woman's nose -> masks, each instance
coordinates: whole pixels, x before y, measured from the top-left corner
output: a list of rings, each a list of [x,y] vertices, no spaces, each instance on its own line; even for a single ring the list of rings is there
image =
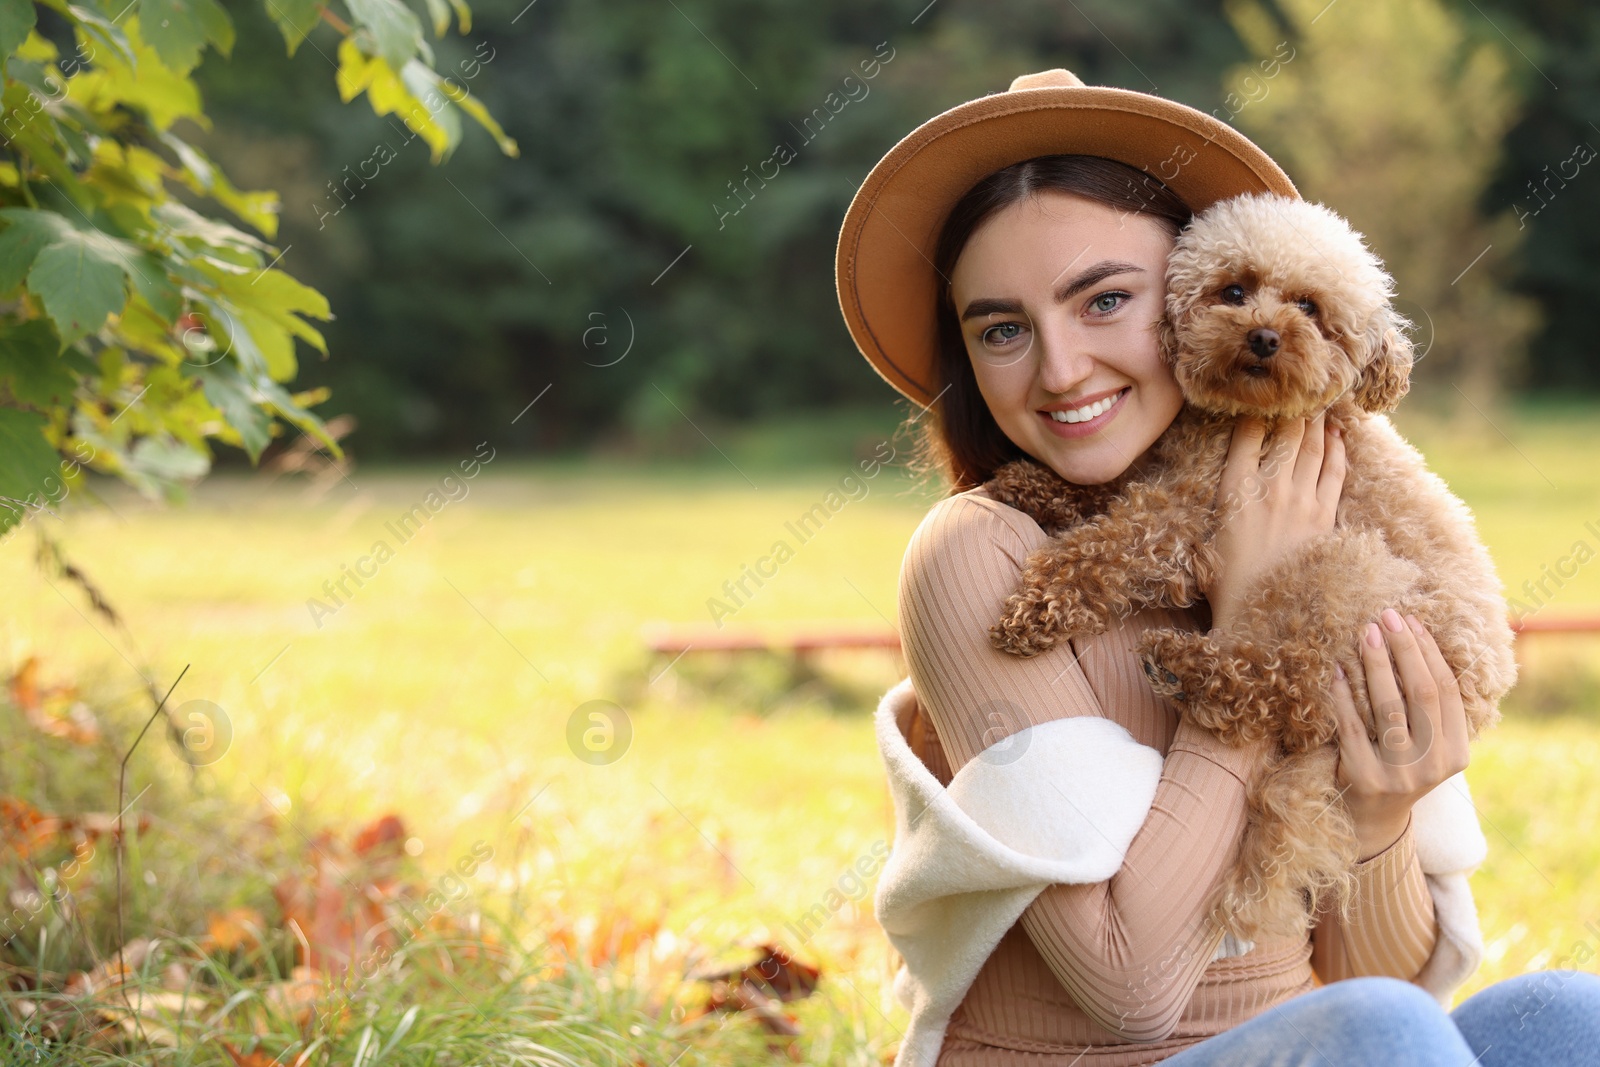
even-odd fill
[[[1042,391],[1063,396],[1069,394],[1092,374],[1095,363],[1093,356],[1071,337],[1064,333],[1053,336],[1042,334],[1035,340],[1039,346],[1038,381]]]

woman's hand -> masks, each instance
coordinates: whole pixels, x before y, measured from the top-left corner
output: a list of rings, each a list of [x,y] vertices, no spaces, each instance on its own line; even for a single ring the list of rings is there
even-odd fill
[[[1213,629],[1227,629],[1242,607],[1242,592],[1290,551],[1307,540],[1332,530],[1346,471],[1344,443],[1336,427],[1327,426],[1323,413],[1312,418],[1285,420],[1278,425],[1265,457],[1261,453],[1266,424],[1254,416],[1241,418],[1234,427],[1218,493],[1218,529],[1214,543],[1218,566],[1207,587],[1201,590],[1211,606]]]
[[[1402,620],[1392,608],[1384,609],[1381,625],[1370,622],[1359,639],[1369,695],[1379,737],[1376,745],[1369,739],[1355,707],[1349,682],[1340,668],[1334,683],[1333,697],[1338,718],[1339,759],[1336,778],[1355,825],[1363,861],[1391,846],[1405,830],[1413,804],[1440,783],[1468,766],[1468,730],[1458,683],[1434,641],[1414,615]],[[1390,662],[1391,652],[1400,669],[1398,684]]]

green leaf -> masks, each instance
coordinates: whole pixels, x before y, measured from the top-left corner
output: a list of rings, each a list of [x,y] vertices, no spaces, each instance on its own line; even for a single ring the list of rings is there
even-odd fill
[[[320,13],[324,5],[322,0],[272,0],[269,6],[273,20],[278,26],[285,40],[288,53],[292,56],[298,47],[320,20]]]
[[[337,82],[341,99],[347,102],[366,91],[375,114],[379,116],[397,112],[406,125],[429,145],[431,160],[436,163],[445,157],[453,147],[448,130],[435,121],[428,108],[419,101],[389,66],[380,58],[366,56],[351,38],[346,38],[338,47],[339,67]]]
[[[374,54],[383,59],[392,70],[400,70],[418,51],[422,43],[422,28],[417,16],[399,0],[345,0],[355,25],[366,29],[371,36]]]
[[[144,252],[131,257],[124,264],[128,279],[139,294],[156,314],[169,323],[176,319],[182,307],[182,296],[178,288],[168,277],[162,260],[152,253]]]
[[[22,283],[38,254],[45,246],[53,243],[71,228],[61,216],[54,213],[22,208],[0,210],[0,218],[7,220],[8,226],[0,235],[0,293],[8,293]]]
[[[126,21],[132,44],[133,61],[127,61],[109,49],[96,55],[95,65],[69,80],[69,98],[93,110],[109,111],[117,104],[127,104],[143,110],[156,131],[165,131],[179,118],[190,118],[204,127],[210,124],[203,110],[198,88],[185,74],[169,68],[154,49],[138,40],[140,21],[137,16],[129,16]]]
[[[197,192],[209,195],[242,219],[270,237],[276,234],[280,204],[277,194],[271,191],[242,192],[235,188],[218,166],[201,151],[170,132],[157,134],[159,140],[174,152],[183,168],[186,184]]]
[[[469,115],[491,134],[504,154],[516,159],[521,153],[516,141],[508,136],[484,105],[470,94],[466,88],[439,76],[435,71],[413,60],[402,72],[403,78],[409,88],[432,110],[434,106],[427,98],[428,89],[436,92]]]
[[[139,61],[127,32],[113,19],[82,5],[46,0],[53,7],[71,16],[76,21],[83,45],[87,46],[83,51],[83,56],[94,56],[97,65],[104,62],[107,58],[100,49],[114,54],[121,62],[131,65]]]
[[[89,206],[89,200],[76,173],[62,156],[59,145],[62,132],[69,128],[44,111],[43,100],[35,96],[24,83],[16,81],[6,85],[0,99],[0,134],[10,143],[5,146],[12,157],[19,150],[54,181],[81,207]]]
[[[0,0],[0,56],[8,56],[23,44],[36,23],[36,12],[32,0]]]
[[[186,239],[201,242],[214,248],[224,248],[244,252],[257,251],[270,252],[274,250],[263,241],[230,225],[201,215],[175,200],[155,206],[151,213],[152,217],[174,235]]]
[[[186,74],[198,65],[206,43],[213,43],[224,56],[231,52],[234,41],[234,30],[231,20],[215,0],[139,0],[140,30],[145,42],[154,49],[163,64],[176,73]]]
[[[0,328],[0,376],[17,400],[35,407],[46,408],[61,398],[71,398],[76,385],[76,379],[60,355],[61,346],[59,338],[48,320],[38,319]]]
[[[288,381],[296,375],[297,367],[293,340],[289,332],[270,315],[261,311],[241,307],[236,313],[237,321],[250,334],[262,356],[270,378],[279,381]]]
[[[0,532],[5,532],[18,524],[27,513],[28,502],[37,507],[38,502],[50,498],[49,479],[59,475],[60,458],[43,434],[47,421],[43,415],[0,406]]]
[[[42,302],[46,311],[55,322],[64,344],[69,344],[101,328],[109,315],[121,311],[126,301],[123,264],[111,257],[85,233],[80,238],[63,240],[40,251],[28,275],[28,287]]]
[[[299,405],[293,396],[278,383],[267,380],[259,380],[256,384],[264,399],[282,417],[311,437],[315,438],[328,448],[336,458],[343,458],[343,452],[336,439],[329,435],[322,421]]]
[[[129,454],[129,465],[164,488],[169,488],[175,483],[194,481],[208,472],[210,464],[209,456],[166,434],[138,438]]]
[[[442,37],[448,31],[451,19],[451,9],[446,0],[426,0],[426,5],[432,20],[435,37]]]
[[[254,390],[231,362],[222,361],[203,368],[184,368],[189,375],[199,379],[206,398],[239,434],[244,447],[253,464],[270,440],[271,416],[259,406]]]

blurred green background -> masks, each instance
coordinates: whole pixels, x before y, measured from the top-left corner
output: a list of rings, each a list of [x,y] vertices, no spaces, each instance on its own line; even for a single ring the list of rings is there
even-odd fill
[[[718,426],[843,407],[885,409],[896,399],[850,344],[833,293],[833,253],[843,210],[872,163],[922,120],[1030,71],[1065,66],[1089,82],[1158,93],[1230,120],[1276,157],[1303,191],[1348,215],[1390,265],[1423,354],[1411,403],[1480,404],[1506,390],[1596,394],[1600,373],[1587,313],[1600,302],[1600,167],[1579,162],[1600,145],[1600,11],[1580,2],[1286,0],[1282,3],[977,0],[897,1],[625,0],[604,4],[486,0],[465,36],[438,41],[439,63],[489,106],[523,150],[510,161],[476,128],[440,168],[397,125],[334,99],[320,30],[288,60],[256,4],[231,4],[242,40],[231,63],[211,55],[198,72],[216,128],[203,142],[241,186],[281,192],[283,267],[328,294],[337,318],[326,327],[332,359],[306,359],[298,385],[332,385],[324,416],[350,412],[360,423],[345,441],[359,460],[456,452],[496,433],[514,453],[605,448],[636,454],[713,454],[691,419],[716,440]],[[731,190],[787,141],[797,155],[742,208]],[[796,130],[819,107],[828,121],[806,141]],[[891,56],[868,81],[858,64]]]

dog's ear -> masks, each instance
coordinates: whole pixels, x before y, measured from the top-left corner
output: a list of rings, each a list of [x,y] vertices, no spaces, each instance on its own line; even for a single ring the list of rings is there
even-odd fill
[[[1364,338],[1369,356],[1368,362],[1361,368],[1354,390],[1354,399],[1363,410],[1370,412],[1387,412],[1393,410],[1408,391],[1414,356],[1412,343],[1402,329],[1405,324],[1399,317],[1385,312],[1377,315]]]
[[[1156,324],[1159,356],[1166,367],[1171,369],[1176,367],[1178,342],[1176,331],[1169,313],[1161,317]]]

